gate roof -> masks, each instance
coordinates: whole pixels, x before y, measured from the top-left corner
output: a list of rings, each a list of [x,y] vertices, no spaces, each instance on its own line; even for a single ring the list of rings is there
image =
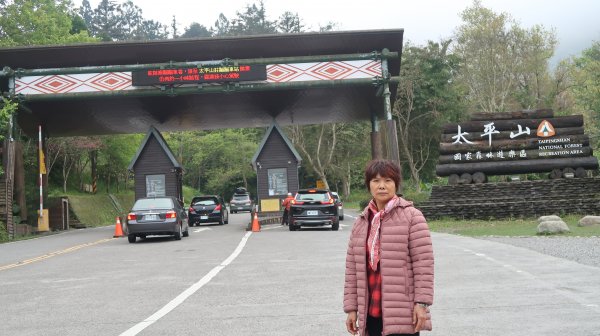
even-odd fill
[[[375,96],[378,88],[374,85],[346,85],[332,82],[332,86],[300,87],[225,93],[204,93],[170,96],[166,95],[75,97],[70,98],[25,100],[18,117],[19,124],[28,134],[34,134],[40,122],[51,136],[91,135],[125,133],[145,133],[151,125],[163,131],[269,126],[275,120],[279,125],[321,123],[369,119],[373,110],[383,118],[382,98]],[[250,59],[328,55],[359,54],[380,52],[384,49],[398,53],[398,58],[389,59],[390,76],[398,76],[403,39],[403,29],[386,30],[352,31],[190,39],[179,39],[139,42],[121,42],[52,46],[11,48],[0,49],[0,66],[15,69],[37,69],[207,61],[229,59]],[[0,88],[6,92],[7,82],[5,77],[0,79]],[[392,98],[396,90],[392,87]]]

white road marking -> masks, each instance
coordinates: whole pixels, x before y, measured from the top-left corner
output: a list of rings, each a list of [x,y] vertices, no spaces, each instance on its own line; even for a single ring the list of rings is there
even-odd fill
[[[264,230],[269,230],[285,228],[288,226],[278,225],[272,225],[274,226],[265,227],[261,227],[261,231]]]
[[[195,232],[195,233],[207,230],[211,230],[211,228],[198,228],[200,229],[196,229],[192,231]]]
[[[205,285],[236,258],[240,254],[247,242],[252,232],[247,232],[231,255],[219,265],[215,267],[207,274],[196,283],[184,291],[171,301],[164,306],[159,310],[141,322],[119,335],[121,336],[132,336],[136,335],[166,315],[173,310],[202,287]]]

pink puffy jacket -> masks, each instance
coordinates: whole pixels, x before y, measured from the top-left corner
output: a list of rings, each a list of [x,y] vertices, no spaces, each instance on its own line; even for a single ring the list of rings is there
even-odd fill
[[[382,281],[382,301],[383,335],[399,333],[415,333],[412,321],[414,303],[418,302],[433,304],[434,278],[434,261],[432,244],[428,226],[422,213],[412,206],[412,202],[401,199],[396,208],[383,218],[380,234],[381,240],[380,262]],[[360,336],[366,335],[365,327],[368,299],[367,261],[366,244],[368,225],[368,209],[365,209],[355,223],[350,238],[346,260],[345,280],[343,308],[345,312],[358,311]],[[431,330],[431,318],[429,314],[424,330]]]

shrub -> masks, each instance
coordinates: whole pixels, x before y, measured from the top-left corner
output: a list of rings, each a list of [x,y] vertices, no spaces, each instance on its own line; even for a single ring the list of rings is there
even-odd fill
[[[0,221],[0,242],[7,242],[8,240],[8,232],[7,234],[6,228],[4,222]]]

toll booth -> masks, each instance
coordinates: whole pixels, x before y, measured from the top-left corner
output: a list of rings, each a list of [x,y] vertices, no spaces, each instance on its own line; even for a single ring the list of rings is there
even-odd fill
[[[257,176],[257,195],[259,210],[261,212],[270,212],[281,211],[281,203],[288,193],[296,193],[299,187],[299,179],[298,172],[301,162],[301,157],[285,134],[277,124],[273,122],[265,134],[252,160],[252,164]]]
[[[168,145],[161,134],[155,127],[151,126],[129,166],[128,170],[134,174],[135,194],[135,199],[147,197],[172,196],[183,202],[182,183],[182,167],[175,157]]]

